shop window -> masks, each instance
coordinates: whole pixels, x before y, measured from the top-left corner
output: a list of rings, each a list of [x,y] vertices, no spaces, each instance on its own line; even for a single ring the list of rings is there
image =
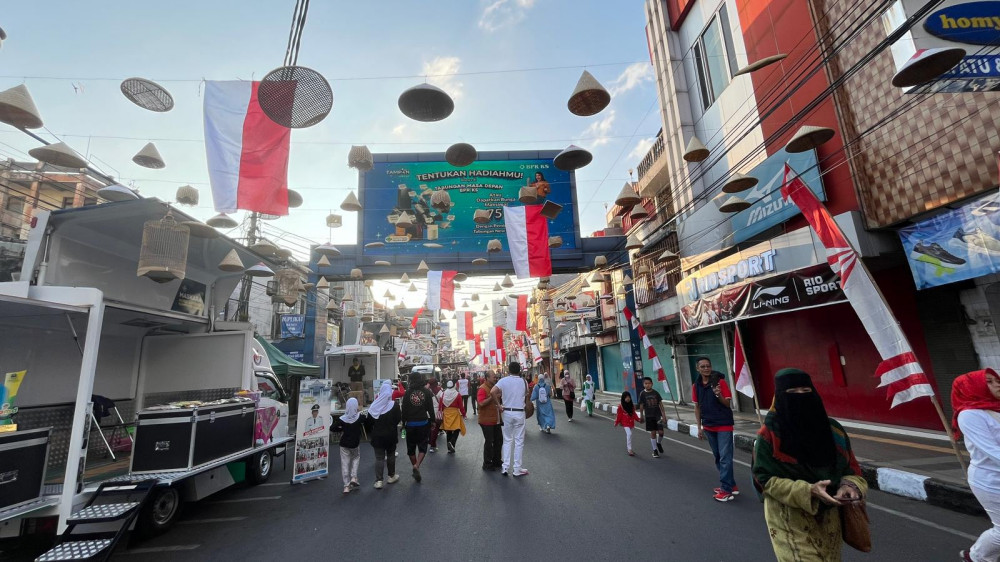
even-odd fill
[[[64,209],[72,208],[74,206],[74,202],[75,198],[71,196],[69,197],[63,197],[62,200],[62,204],[61,208]]]
[[[696,42],[693,50],[703,105],[705,109],[709,108],[729,84],[734,72],[738,70],[733,39],[726,7],[723,5],[719,13],[712,17],[708,25]]]
[[[24,198],[20,197],[8,197],[6,204],[6,210],[10,211],[14,213],[23,213],[24,209],[25,202]]]

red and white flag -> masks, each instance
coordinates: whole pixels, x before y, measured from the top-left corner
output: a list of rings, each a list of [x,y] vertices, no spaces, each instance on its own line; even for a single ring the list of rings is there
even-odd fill
[[[483,357],[482,338],[481,334],[476,334],[474,340],[474,346],[475,356]]]
[[[790,199],[798,206],[826,249],[828,262],[834,272],[839,276],[842,289],[855,310],[883,360],[876,369],[876,376],[880,377],[879,387],[887,387],[887,397],[892,399],[891,408],[923,396],[931,397],[935,394],[905,335],[887,304],[881,296],[870,274],[828,211],[798,176],[790,179],[793,172],[786,163],[781,191],[784,200]]]
[[[287,176],[291,130],[275,123],[263,113],[257,98],[259,82],[241,81],[208,81],[205,86],[204,103],[204,133],[209,176],[216,211],[230,213],[240,209],[281,216],[288,215],[288,199]]]
[[[398,357],[398,361],[402,362],[406,359],[407,355],[406,356],[406,351],[408,340],[404,340],[399,352]]]
[[[457,339],[462,340],[473,340],[475,336],[473,328],[474,321],[473,320],[472,311],[460,312],[456,312],[456,319]]]
[[[503,349],[504,345],[503,332],[503,328],[499,326],[494,326],[489,328],[487,335],[487,346],[489,350]]]
[[[411,321],[411,330],[415,330],[419,319],[424,310],[424,307],[420,307],[414,315]]]
[[[504,207],[504,217],[507,235],[508,247],[517,279],[552,276],[552,267],[548,240],[549,236],[547,219],[541,213],[542,204],[512,207]]]
[[[433,310],[455,310],[454,285],[454,279],[457,273],[456,271],[428,271],[427,276],[428,286],[427,293],[428,309]]]
[[[506,325],[508,332],[523,332],[528,330],[528,299],[527,295],[519,295],[515,297],[508,297],[509,306],[507,308]]]
[[[665,371],[647,334],[644,328],[630,308],[626,306],[623,310],[623,313],[629,323],[637,332],[644,348],[647,352],[647,358],[651,361],[653,369],[657,375],[657,380],[660,381],[665,391],[668,395],[672,395],[665,373]]]
[[[735,384],[736,390],[749,397],[753,398],[755,394],[753,383],[744,351],[738,325],[735,331],[734,346],[734,373],[736,373],[736,379]]]

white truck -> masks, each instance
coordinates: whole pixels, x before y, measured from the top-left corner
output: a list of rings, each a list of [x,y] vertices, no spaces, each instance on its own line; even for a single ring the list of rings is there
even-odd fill
[[[0,374],[23,372],[10,408],[18,430],[0,433],[0,538],[17,536],[32,527],[24,523],[35,518],[57,518],[58,543],[47,559],[61,559],[71,548],[104,557],[132,526],[147,534],[163,531],[175,522],[183,501],[195,501],[244,479],[257,483],[271,476],[273,457],[283,455],[289,442],[287,396],[248,324],[217,321],[218,315],[242,275],[220,271],[217,264],[233,249],[245,264],[264,263],[275,269],[278,265],[223,236],[190,239],[185,280],[161,284],[135,274],[145,221],[162,218],[168,207],[154,198],[58,211],[38,213],[28,241],[20,281],[0,283]],[[174,426],[184,435],[172,439],[158,436],[169,427],[150,407],[192,399],[207,402],[230,399],[240,390],[261,391],[259,402],[247,401],[217,406],[218,412],[198,408],[187,411],[188,421]],[[239,445],[213,457],[209,439],[198,440],[196,435],[212,433]],[[247,437],[248,425],[264,417],[273,422],[277,411],[277,423],[270,435]],[[181,464],[150,471],[169,450],[183,458]],[[113,403],[118,415],[102,420],[95,413],[93,403]],[[178,305],[181,293],[203,302],[202,310]],[[174,210],[177,220],[193,220]],[[72,536],[85,534],[88,540],[75,540]],[[184,413],[175,409],[160,415]]]

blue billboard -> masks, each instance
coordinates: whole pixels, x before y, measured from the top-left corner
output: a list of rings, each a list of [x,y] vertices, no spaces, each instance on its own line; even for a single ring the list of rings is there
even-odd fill
[[[749,208],[732,216],[730,220],[733,232],[733,243],[740,243],[776,225],[783,223],[801,212],[795,204],[782,198],[780,190],[783,180],[784,166],[786,162],[798,174],[813,193],[822,201],[826,200],[815,151],[811,150],[803,153],[789,153],[782,149],[752,169],[747,175],[759,179],[758,184],[753,189],[736,194],[752,204]]]
[[[501,240],[503,251],[507,251],[503,206],[522,206],[518,196],[522,188],[531,187],[538,194],[537,205],[550,201],[563,207],[558,216],[548,221],[549,236],[562,236],[564,249],[576,249],[579,243],[574,174],[555,168],[552,159],[557,152],[551,151],[546,153],[527,153],[547,157],[519,158],[519,153],[480,153],[480,159],[466,167],[455,167],[444,161],[443,154],[375,155],[374,168],[363,174],[359,191],[363,209],[360,216],[359,236],[365,256],[407,255],[422,256],[462,253],[486,253],[488,242],[493,239]],[[480,221],[474,220],[477,210],[481,211]],[[398,220],[404,212],[406,217],[401,225]]]

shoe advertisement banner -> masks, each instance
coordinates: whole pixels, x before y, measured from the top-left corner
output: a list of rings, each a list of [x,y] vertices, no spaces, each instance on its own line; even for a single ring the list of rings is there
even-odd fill
[[[802,269],[735,285],[701,298],[683,307],[680,312],[682,331],[686,332],[743,319],[844,302],[846,298],[838,283],[836,276],[827,264],[819,264]]]
[[[296,428],[295,461],[292,479],[294,483],[328,476],[330,426],[331,420],[330,403],[333,381],[325,379],[307,379],[300,381],[298,414]]]
[[[899,234],[918,290],[947,284],[1000,272],[1000,197],[995,193],[991,193],[962,206],[900,230]]]

